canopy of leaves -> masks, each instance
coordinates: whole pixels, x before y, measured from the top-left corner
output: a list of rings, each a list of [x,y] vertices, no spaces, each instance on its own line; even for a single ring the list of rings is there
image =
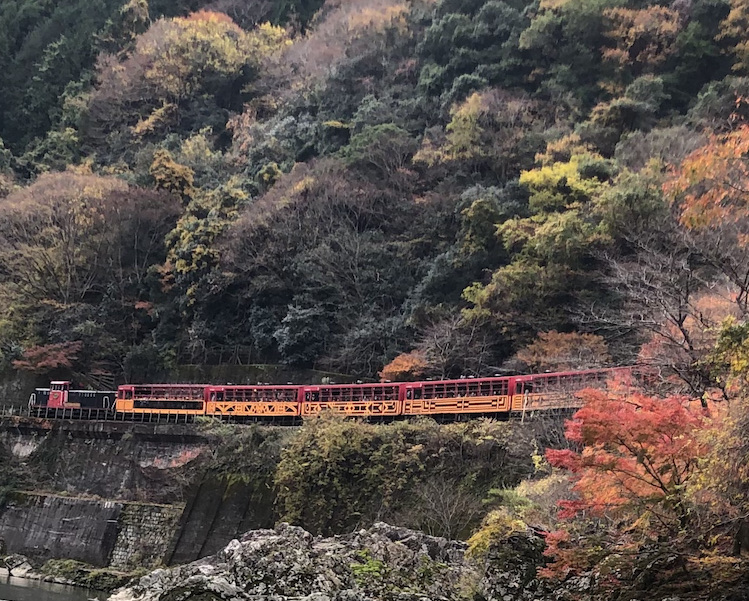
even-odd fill
[[[719,290],[733,308],[721,312],[743,320],[749,300],[749,257],[743,225],[748,82],[729,74],[733,62],[741,72],[741,1],[699,0],[669,4],[623,0],[394,0],[112,1],[52,3],[44,10],[29,0],[13,0],[0,10],[0,79],[5,93],[0,101],[0,228],[5,236],[2,292],[9,302],[0,324],[3,366],[33,349],[91,339],[66,370],[103,361],[117,378],[129,377],[132,365],[238,361],[325,368],[362,378],[485,375],[523,363],[503,365],[544,331],[590,341],[577,331],[602,335],[612,362],[629,362],[638,356],[662,367],[663,386],[681,382],[699,397],[718,386],[703,359],[715,336],[698,334],[710,321],[699,307],[710,290]],[[54,181],[57,217],[39,195],[37,215],[18,203]],[[122,216],[133,211],[145,219],[136,226]],[[535,370],[555,362],[527,357]],[[105,321],[128,325],[103,331]]]

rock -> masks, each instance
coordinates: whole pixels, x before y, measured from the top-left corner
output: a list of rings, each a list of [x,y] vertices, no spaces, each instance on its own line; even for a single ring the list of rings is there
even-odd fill
[[[14,554],[4,557],[2,561],[3,564],[8,571],[9,575],[16,577],[31,577],[35,576],[34,569],[25,556],[18,554]]]
[[[120,590],[110,597],[110,601],[445,601],[464,597],[466,582],[478,582],[480,575],[464,558],[465,544],[379,523],[370,528],[349,535],[326,538],[315,537],[301,528],[282,523],[274,529],[251,531],[230,543],[216,555],[187,565],[165,570],[157,570],[143,577],[135,584]]]
[[[544,583],[537,578],[537,569],[544,564],[545,540],[530,528],[525,532],[517,532],[500,541],[494,541],[483,560],[483,575],[479,587],[479,593],[486,599],[506,601],[530,601],[541,598],[547,598]],[[555,594],[548,597],[550,599],[560,598]]]

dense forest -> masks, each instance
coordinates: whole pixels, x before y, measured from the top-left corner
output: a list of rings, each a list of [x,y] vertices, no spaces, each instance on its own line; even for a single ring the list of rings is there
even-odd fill
[[[148,380],[179,364],[273,363],[316,368],[363,378],[492,374],[506,368],[539,369],[633,362],[655,362],[697,397],[721,381],[705,358],[730,318],[741,320],[749,309],[749,223],[747,216],[749,132],[749,3],[744,0],[380,0],[127,0],[10,0],[0,8],[0,298],[0,361],[5,368],[113,374],[118,380]]]
[[[615,381],[607,392],[584,391],[584,405],[553,445],[539,444],[522,474],[535,476],[516,490],[477,491],[482,473],[462,481],[448,458],[494,465],[504,429],[479,421],[467,430],[408,424],[383,427],[339,421],[306,423],[274,475],[284,516],[324,533],[354,528],[360,516],[396,518],[399,499],[441,500],[451,516],[487,516],[470,541],[471,554],[488,554],[493,544],[540,523],[546,542],[545,576],[564,580],[575,573],[613,589],[626,581],[649,593],[656,580],[691,591],[729,581],[746,594],[749,515],[749,0],[6,0],[0,4],[0,347],[0,371],[71,375],[80,380],[155,381],[183,366],[268,365],[318,369],[356,379],[405,379],[641,364],[641,381]],[[401,520],[450,536],[465,536],[472,524],[426,525],[422,508]],[[738,595],[667,598],[746,599]],[[497,487],[515,485],[498,476]]]

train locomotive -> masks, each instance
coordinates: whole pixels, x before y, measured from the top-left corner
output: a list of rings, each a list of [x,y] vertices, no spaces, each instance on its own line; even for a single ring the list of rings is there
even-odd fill
[[[117,391],[109,391],[77,390],[71,389],[71,381],[52,381],[49,388],[37,388],[31,395],[29,401],[29,408],[44,407],[52,409],[94,409],[114,412],[115,408]]]
[[[515,413],[560,409],[571,409],[581,406],[576,393],[585,388],[602,387],[616,373],[631,373],[631,367],[592,370],[482,378],[467,378],[434,381],[351,384],[291,385],[140,384],[120,385],[117,391],[86,391],[70,389],[70,382],[60,381],[52,382],[49,389],[38,389],[30,396],[30,409],[40,415],[60,410],[71,417],[94,418],[111,415],[116,419],[146,421],[164,416],[187,422],[199,415],[239,421],[296,421],[328,411],[353,417],[388,419],[413,416],[441,416],[446,417],[487,415],[503,418]]]

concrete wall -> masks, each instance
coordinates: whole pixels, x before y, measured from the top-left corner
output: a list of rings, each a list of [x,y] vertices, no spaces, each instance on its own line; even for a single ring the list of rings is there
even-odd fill
[[[67,558],[85,562],[97,566],[106,566],[117,539],[118,520],[122,510],[122,503],[31,493],[14,492],[9,495],[0,513],[0,538],[4,539],[6,553],[18,553],[41,560],[52,558]]]
[[[151,567],[159,563],[185,563],[214,553],[249,529],[272,527],[275,521],[272,480],[240,461],[252,452],[248,445],[262,446],[265,435],[238,443],[236,449],[230,444],[227,450],[217,447],[225,434],[219,440],[199,434],[193,426],[140,424],[109,422],[73,422],[13,418],[0,422],[0,445],[6,458],[29,477],[22,486],[29,491],[55,491],[56,495],[39,492],[12,492],[0,506],[0,538],[5,540],[6,553],[21,553],[40,559],[76,559],[97,566],[109,566],[123,570],[136,567]],[[228,459],[232,474],[217,475],[216,459]]]
[[[273,505],[274,496],[272,490],[265,485],[259,485],[249,478],[225,477],[217,477],[209,473],[203,479],[189,500],[182,515],[171,549],[167,556],[168,565],[184,564],[215,553],[224,547],[228,542],[249,530],[273,527],[275,520]]]

